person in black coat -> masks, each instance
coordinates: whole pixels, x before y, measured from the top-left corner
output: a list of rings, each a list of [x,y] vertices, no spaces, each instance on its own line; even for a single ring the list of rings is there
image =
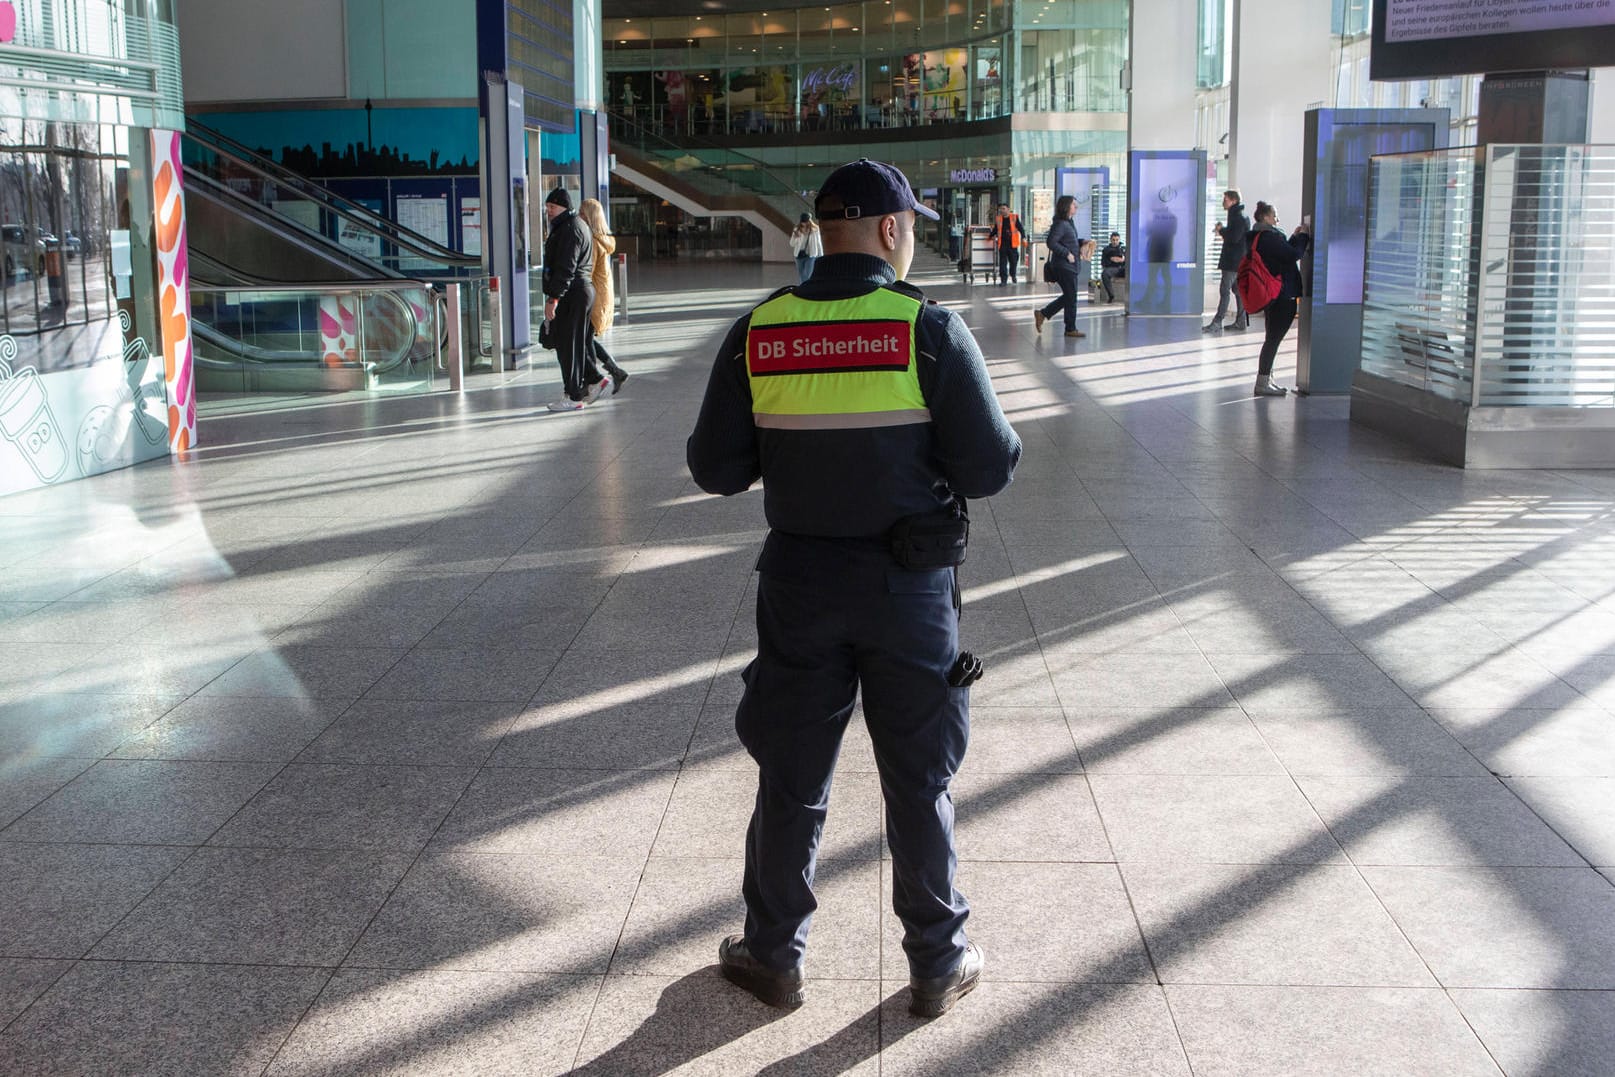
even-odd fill
[[[552,323],[550,333],[561,370],[565,396],[549,405],[550,411],[576,411],[591,403],[611,382],[601,374],[590,353],[590,315],[595,299],[592,277],[595,256],[593,234],[574,209],[568,192],[559,186],[546,197],[545,209],[551,226],[545,243],[542,290],[545,296],[544,320]]]
[[[1249,315],[1237,290],[1237,268],[1247,253],[1251,224],[1246,215],[1239,191],[1231,189],[1224,192],[1222,203],[1227,215],[1226,224],[1217,224],[1214,231],[1223,239],[1218,265],[1220,271],[1219,302],[1215,315],[1204,328],[1205,332],[1218,333],[1223,330],[1223,320],[1232,299],[1236,309],[1233,321],[1227,328],[1241,331],[1249,326]]]
[[[1277,351],[1295,318],[1298,300],[1304,288],[1298,263],[1311,246],[1310,230],[1303,223],[1288,238],[1279,230],[1276,209],[1266,202],[1258,202],[1255,218],[1255,226],[1251,234],[1252,249],[1268,269],[1281,283],[1281,292],[1265,309],[1266,336],[1260,353],[1259,368],[1254,390],[1255,396],[1285,396],[1289,389],[1273,382],[1272,371]]]
[[[1064,310],[1065,337],[1082,338],[1084,333],[1076,328],[1076,304],[1081,273],[1079,268],[1082,241],[1079,237],[1074,221],[1076,198],[1067,194],[1056,201],[1054,220],[1047,237],[1048,258],[1061,292],[1060,296],[1042,309],[1034,312],[1035,327],[1040,332],[1044,322],[1058,312]]]

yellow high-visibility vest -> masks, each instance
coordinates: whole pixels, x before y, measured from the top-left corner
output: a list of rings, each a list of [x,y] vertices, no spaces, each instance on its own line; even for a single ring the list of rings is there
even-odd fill
[[[915,326],[924,303],[912,297],[882,286],[864,296],[833,300],[808,300],[789,293],[767,301],[753,311],[747,333],[746,356],[754,420],[759,428],[824,430],[869,428],[929,423],[931,417],[919,385]]]

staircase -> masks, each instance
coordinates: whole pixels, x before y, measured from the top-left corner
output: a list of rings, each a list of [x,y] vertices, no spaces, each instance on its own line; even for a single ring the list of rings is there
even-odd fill
[[[809,201],[760,161],[730,148],[707,144],[697,138],[678,144],[650,131],[619,114],[610,113],[611,148],[616,158],[615,173],[642,189],[697,217],[739,216],[762,232],[764,262],[789,262],[793,258],[787,241],[801,214],[813,210]]]

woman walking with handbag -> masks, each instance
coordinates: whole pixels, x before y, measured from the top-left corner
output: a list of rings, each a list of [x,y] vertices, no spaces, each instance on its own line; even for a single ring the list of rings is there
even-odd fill
[[[587,346],[589,355],[612,379],[611,396],[619,393],[630,374],[615,362],[600,339],[613,325],[615,300],[611,260],[616,250],[617,244],[606,223],[603,205],[597,199],[589,198],[581,203],[579,214],[589,227],[593,237],[595,258],[592,274],[595,298],[589,317],[591,331]]]
[[[1298,263],[1311,246],[1310,229],[1303,223],[1288,238],[1279,230],[1276,209],[1269,203],[1259,201],[1255,213],[1255,222],[1251,236],[1250,257],[1259,257],[1266,268],[1280,283],[1279,293],[1263,309],[1266,333],[1259,360],[1259,368],[1253,395],[1283,397],[1289,390],[1273,381],[1272,372],[1278,348],[1294,321],[1303,285]]]
[[[823,244],[819,227],[810,214],[803,213],[790,237],[789,242],[794,254],[799,276],[799,283],[805,282],[811,277],[816,260],[823,255]]]
[[[1063,310],[1066,338],[1080,338],[1086,334],[1076,328],[1076,303],[1079,284],[1082,241],[1078,236],[1074,221],[1076,201],[1074,196],[1066,195],[1056,201],[1054,219],[1048,235],[1048,266],[1053,272],[1052,282],[1059,284],[1061,295],[1042,309],[1034,312],[1035,329],[1040,332],[1046,320]]]

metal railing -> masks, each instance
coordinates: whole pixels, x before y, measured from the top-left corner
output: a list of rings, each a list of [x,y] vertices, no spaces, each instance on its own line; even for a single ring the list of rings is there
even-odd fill
[[[442,294],[428,282],[386,282],[358,284],[302,285],[262,285],[243,287],[196,286],[191,291],[199,387],[215,391],[308,391],[356,389],[429,392],[443,366],[449,328]]]

